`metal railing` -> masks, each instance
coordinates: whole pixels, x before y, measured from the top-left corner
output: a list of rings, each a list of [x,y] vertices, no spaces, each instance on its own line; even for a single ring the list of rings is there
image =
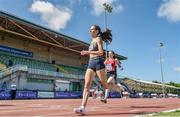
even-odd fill
[[[11,74],[17,71],[28,71],[29,75],[30,74],[42,75],[49,76],[57,77],[68,78],[83,79],[84,77],[84,75],[67,74],[66,73],[56,72],[44,70],[36,69],[29,68],[25,65],[15,65],[15,66],[4,69],[0,71],[0,78],[4,78],[3,77]]]
[[[57,77],[68,78],[83,79],[84,79],[84,75],[68,74],[70,73],[56,72],[52,71],[44,70],[29,68],[25,65],[23,65],[19,64],[2,70],[0,72],[0,78],[4,78],[3,77],[11,74],[16,72],[17,71],[28,71],[29,74],[43,75],[48,76]],[[118,75],[119,78],[123,78],[125,76],[122,76]]]
[[[57,77],[68,78],[83,79],[84,77],[84,75],[81,75],[69,74],[58,72],[49,71],[37,69],[28,68],[28,73],[32,74],[41,75],[50,76]]]

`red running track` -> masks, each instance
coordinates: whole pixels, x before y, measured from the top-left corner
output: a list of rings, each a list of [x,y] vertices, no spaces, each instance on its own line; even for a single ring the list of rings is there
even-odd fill
[[[180,108],[180,99],[171,98],[167,99],[151,99],[145,98],[147,99],[108,99],[108,103],[107,104],[101,103],[99,99],[89,99],[86,110],[86,115],[84,116],[97,117],[116,117],[123,116],[121,117],[127,116],[131,116],[147,114],[168,110]],[[73,112],[73,107],[78,107],[81,103],[81,99],[42,99],[40,100],[1,100],[0,103],[0,117],[5,116],[35,116],[42,117],[46,116],[69,117],[80,116]]]

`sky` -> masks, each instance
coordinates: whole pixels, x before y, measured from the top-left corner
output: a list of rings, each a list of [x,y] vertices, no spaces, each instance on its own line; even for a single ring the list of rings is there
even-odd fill
[[[148,81],[155,81],[153,80],[161,81],[161,73],[160,62],[162,61],[164,80],[166,83],[171,81],[175,82],[180,83],[180,0],[0,0],[0,10],[5,11],[9,13],[34,23],[40,25],[85,42],[90,43],[91,37],[89,33],[89,29],[92,25],[96,24],[100,26],[103,31],[105,29],[104,20],[104,12],[102,4],[106,2],[113,7],[112,13],[107,13],[107,24],[108,28],[112,30],[113,38],[112,43],[108,46],[108,50],[113,50],[117,53],[124,56],[129,58],[121,63],[124,68],[123,71],[118,70],[119,75],[127,76],[132,78],[137,79]],[[160,41],[164,43],[164,47],[160,49],[162,53],[162,59],[160,60],[160,56],[159,45]]]

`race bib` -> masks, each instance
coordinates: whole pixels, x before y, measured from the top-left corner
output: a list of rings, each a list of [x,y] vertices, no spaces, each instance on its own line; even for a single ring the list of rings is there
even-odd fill
[[[112,65],[111,64],[107,64],[106,67],[107,72],[108,71],[112,71]]]

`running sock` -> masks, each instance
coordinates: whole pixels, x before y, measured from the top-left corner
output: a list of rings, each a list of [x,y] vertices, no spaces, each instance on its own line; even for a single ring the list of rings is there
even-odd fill
[[[105,95],[104,99],[107,99],[109,96],[109,89],[105,89]]]
[[[85,107],[84,106],[80,106],[80,108],[85,109]]]

